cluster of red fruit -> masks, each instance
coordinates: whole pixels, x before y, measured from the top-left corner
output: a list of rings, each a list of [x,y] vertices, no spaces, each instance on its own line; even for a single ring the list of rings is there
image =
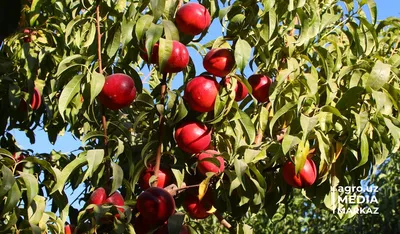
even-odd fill
[[[140,187],[144,190],[137,199],[136,207],[140,215],[133,220],[136,233],[146,233],[157,228],[156,233],[168,233],[167,221],[175,212],[175,201],[172,195],[163,188],[174,182],[171,170],[164,168],[160,169],[157,181],[157,187],[150,187],[150,179],[154,174],[154,167],[149,167],[143,173],[139,181]],[[190,109],[201,113],[213,111],[215,102],[221,85],[229,85],[235,77],[229,75],[235,66],[235,60],[232,50],[224,48],[216,48],[209,51],[204,58],[203,66],[210,75],[201,75],[193,78],[186,85],[184,92],[184,99]],[[197,169],[203,176],[210,172],[218,174],[224,171],[225,167],[223,158],[218,151],[212,150],[211,137],[211,131],[205,124],[195,121],[186,121],[178,126],[175,131],[175,139],[179,148],[189,154],[195,154],[197,158]],[[99,96],[100,102],[109,109],[118,109],[129,106],[136,97],[136,89],[132,78],[124,74],[115,74],[107,77],[103,88]],[[208,10],[203,6],[197,3],[188,3],[178,9],[175,20],[176,26],[180,32],[190,35],[196,35],[201,33],[209,27],[211,20]],[[210,189],[201,200],[196,193],[187,192],[183,205],[189,216],[196,219],[203,219],[209,216],[214,203],[212,192]],[[296,176],[293,162],[287,162],[283,168],[284,179],[292,186],[301,188],[313,184],[316,178],[316,167],[312,160],[308,159],[303,169]],[[171,54],[161,73],[175,73],[184,70],[189,62],[189,54],[186,46],[178,41],[173,41]],[[261,103],[269,101],[269,90],[272,80],[267,76],[260,74],[255,74],[249,77],[248,82],[252,89],[252,96]],[[92,194],[89,203],[98,205],[109,203],[123,207],[124,203],[122,196],[117,192],[107,199],[105,189],[99,188]],[[242,101],[248,94],[248,90],[243,82],[237,79],[235,90],[235,101]],[[158,54],[159,44],[155,43],[149,60],[146,51],[142,51],[140,55],[147,62],[157,65],[159,60]],[[189,233],[187,227],[183,226],[180,234]],[[215,77],[221,77],[222,81],[218,83]],[[116,199],[111,199],[114,195]],[[122,207],[118,208],[123,211]]]

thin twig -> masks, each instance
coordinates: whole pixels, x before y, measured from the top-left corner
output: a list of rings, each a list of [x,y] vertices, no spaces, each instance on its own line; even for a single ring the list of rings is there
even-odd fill
[[[101,0],[97,0],[96,11],[96,19],[97,39],[97,51],[98,57],[99,73],[102,74],[104,73],[102,63],[102,47],[101,36],[102,38],[100,27],[100,4]],[[105,108],[102,104],[101,108],[102,120],[102,124],[104,131],[104,153],[107,157],[108,153],[108,144],[107,123],[107,119],[105,113]],[[105,175],[107,179],[110,177],[110,162],[106,160],[106,170]]]
[[[394,48],[393,49],[390,57],[392,57],[396,51],[398,46],[400,42],[400,39],[398,39]]]
[[[179,188],[174,189],[173,191],[177,192],[188,189],[193,188],[199,187],[201,185],[199,184],[195,184],[197,185],[192,185]]]
[[[163,113],[160,113],[159,122],[159,132],[158,130],[159,138],[159,143],[156,154],[156,162],[154,170],[154,174],[156,178],[154,182],[152,183],[152,187],[156,187],[157,185],[158,179],[158,175],[160,167],[162,153],[162,149],[164,133],[164,122],[165,118]],[[167,90],[167,73],[164,73],[163,76],[161,83],[161,93],[160,102],[162,106],[164,106],[166,90]]]
[[[183,0],[179,0],[177,7],[178,10],[182,5],[183,3]]]
[[[235,233],[233,229],[231,224],[225,219],[223,217],[218,211],[215,211],[214,215],[217,217],[220,222],[220,224],[227,228],[228,229],[230,233]]]
[[[97,36],[97,44],[98,54],[99,72],[101,74],[103,74],[102,60],[101,51],[102,46],[101,39],[100,22],[100,0],[97,1],[96,12],[96,18]]]

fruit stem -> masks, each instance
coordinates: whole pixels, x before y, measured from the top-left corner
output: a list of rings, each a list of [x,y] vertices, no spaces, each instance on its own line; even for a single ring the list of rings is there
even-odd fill
[[[235,233],[233,229],[231,224],[225,219],[223,217],[218,211],[215,211],[214,215],[216,216],[222,225],[228,229],[230,233]]]
[[[163,142],[162,144],[164,132],[164,122],[165,118],[163,113],[160,113],[159,122],[159,144],[156,153],[156,162],[154,170],[154,174],[156,178],[152,184],[151,183],[152,187],[156,187],[158,182],[158,175],[160,167],[162,152],[162,148]],[[160,103],[164,108],[165,96],[167,88],[167,73],[164,73],[161,82],[161,92]]]

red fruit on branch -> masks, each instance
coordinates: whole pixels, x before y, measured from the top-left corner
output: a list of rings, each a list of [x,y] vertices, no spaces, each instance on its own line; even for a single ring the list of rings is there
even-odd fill
[[[199,154],[197,157],[198,161],[197,168],[201,174],[206,175],[207,172],[212,172],[216,174],[223,172],[225,168],[224,161],[223,157],[219,156],[215,156],[221,154],[217,151],[213,150],[208,150]],[[214,163],[214,162],[206,160],[208,159],[212,159],[213,158],[219,161],[219,166]]]
[[[209,11],[202,5],[198,3],[191,2],[184,5],[177,10],[175,18],[175,22],[177,27],[179,31],[184,33],[188,35],[196,35],[201,33],[211,25],[211,19]]]
[[[150,63],[153,64],[158,64],[158,55],[159,43],[156,43],[153,47],[151,55],[151,58]],[[142,50],[140,50],[140,57],[147,63],[149,63],[148,54],[147,55],[147,51],[145,48]]]
[[[104,203],[108,203],[112,204],[116,206],[121,206],[117,208],[122,212],[124,212],[124,208],[122,206],[124,206],[124,199],[121,194],[117,191],[116,191],[104,201]]]
[[[305,163],[303,168],[300,171],[298,175],[296,175],[295,170],[295,166],[291,161],[287,161],[284,165],[282,171],[284,180],[290,185],[293,187],[298,188],[303,188],[311,186],[316,181],[317,173],[316,165],[312,159],[307,159]]]
[[[136,89],[135,84],[133,80],[130,76],[124,74],[118,73],[106,77],[105,83],[102,90],[99,95],[99,99],[102,104],[106,107],[110,109],[115,110],[129,106],[136,97]]]
[[[24,38],[23,39],[25,43],[27,43],[31,42],[32,38],[31,40],[31,30],[29,29],[24,29],[23,33],[25,34]]]
[[[104,188],[100,187],[95,190],[94,191],[91,195],[88,202],[90,204],[100,205],[104,203],[106,201],[107,197],[107,196],[106,192]]]
[[[158,175],[157,187],[162,188],[163,188],[169,185],[173,182],[172,179],[173,176],[170,170],[165,168],[160,168]],[[139,180],[139,184],[142,190],[146,190],[146,189],[150,188],[149,182],[152,175],[153,177],[154,173],[154,168],[155,167],[151,166],[145,170]]]
[[[155,187],[151,187],[139,195],[137,201],[136,206],[138,210],[143,217],[146,222],[151,223],[162,223],[168,220],[168,219],[175,211],[175,203],[174,199],[169,192],[161,188]]]
[[[191,154],[200,152],[208,148],[211,142],[211,131],[207,127],[207,126],[201,123],[192,121],[189,121],[182,124],[176,129],[175,134],[175,139],[179,148],[186,152]]]
[[[244,99],[248,94],[248,90],[244,83],[239,80],[237,80],[237,84],[235,88],[235,101],[239,102],[240,101]],[[231,80],[231,78],[230,77],[226,77],[222,82],[224,82],[225,85],[230,84]]]
[[[211,215],[212,214],[207,212],[211,210],[214,203],[213,199],[210,192],[207,192],[201,201],[199,199],[197,195],[192,193],[188,193],[185,198],[184,203],[184,208],[187,212],[190,217],[196,219],[204,219]]]
[[[67,234],[72,234],[74,232],[75,226],[73,225],[67,224],[64,229],[64,233]]]
[[[23,163],[20,163],[19,162],[23,160],[27,157],[25,154],[21,153],[15,153],[14,152],[13,157],[15,160],[17,164],[18,162],[19,164],[17,165],[16,170],[18,171],[22,171],[23,169]]]
[[[231,71],[235,65],[235,61],[233,53],[230,49],[222,48],[217,48],[213,49],[208,52],[203,60],[203,65],[206,70],[210,73],[215,76],[224,77],[228,75]]]
[[[188,82],[185,88],[184,95],[184,99],[187,103],[189,107],[193,110],[200,112],[208,112],[213,110],[214,108],[215,101],[217,97],[219,90],[219,85],[217,81],[213,77],[205,76],[199,76],[194,78]]]
[[[165,66],[163,71],[160,72],[165,73],[176,73],[181,71],[185,69],[187,66],[189,62],[189,53],[185,45],[179,42],[174,40],[172,45],[172,50],[169,58]],[[151,63],[158,65],[159,65],[159,45],[157,42],[152,49],[151,59]],[[146,50],[139,54],[146,62],[148,62],[148,58]]]
[[[36,110],[40,108],[42,100],[41,95],[38,89],[35,87],[34,89],[33,96],[31,100],[31,106],[33,110]]]
[[[264,102],[269,101],[269,89],[272,82],[272,80],[267,76],[260,74],[255,74],[251,76],[250,76],[248,80],[248,81],[252,87],[252,94],[256,100],[260,102]]]
[[[40,93],[38,89],[35,87],[33,91],[33,97],[32,95],[30,105],[32,109],[33,110],[38,110],[40,107],[42,102],[42,98]],[[23,98],[20,103],[19,110],[25,112],[27,111],[27,104],[25,100]]]

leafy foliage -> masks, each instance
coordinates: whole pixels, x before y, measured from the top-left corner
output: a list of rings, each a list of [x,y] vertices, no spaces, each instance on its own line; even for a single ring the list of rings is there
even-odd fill
[[[180,34],[174,24],[174,14],[180,2],[172,0],[106,0],[97,2],[93,0],[24,0],[20,29],[29,28],[31,43],[24,42],[26,35],[20,30],[5,39],[1,48],[0,63],[0,132],[1,136],[0,167],[0,233],[52,232],[62,233],[67,218],[83,232],[93,233],[97,227],[97,233],[134,233],[131,221],[135,219],[134,205],[140,190],[137,183],[144,167],[154,162],[159,140],[159,115],[163,114],[165,118],[162,155],[162,163],[172,167],[178,186],[184,182],[189,185],[204,180],[196,175],[194,160],[177,147],[173,134],[175,127],[184,121],[196,119],[205,123],[212,129],[213,144],[226,160],[225,172],[210,185],[218,201],[214,207],[242,232],[249,233],[251,228],[245,224],[248,214],[264,210],[270,219],[280,210],[281,205],[287,203],[293,192],[283,180],[279,170],[272,170],[293,157],[298,172],[307,158],[312,156],[318,167],[318,180],[312,187],[305,189],[303,194],[320,207],[321,202],[329,209],[336,209],[330,189],[338,186],[357,185],[375,167],[383,163],[389,154],[398,152],[400,146],[399,97],[400,55],[397,48],[400,34],[400,18],[391,18],[378,22],[375,1],[297,1],[293,0],[257,1],[200,1],[208,8],[215,23],[220,23],[222,33],[210,41],[205,41],[207,31],[196,37]],[[252,91],[246,79],[248,70],[268,75],[274,80],[269,104],[259,103],[250,95],[239,104],[234,101],[234,82],[221,88],[212,113],[200,114],[189,110],[182,97],[185,84],[198,73],[200,65],[191,60],[190,64],[183,72],[183,79],[175,74],[168,74],[168,92],[164,103],[160,103],[162,74],[158,71],[167,63],[171,47],[171,40],[178,40],[199,52],[203,57],[207,49],[222,47],[233,49],[237,67],[232,73]],[[96,98],[104,84],[105,76],[117,72],[125,73],[134,79],[138,94],[131,106],[117,111],[104,110],[107,119],[108,143],[105,148],[102,121],[103,109]],[[67,155],[55,151],[36,153],[19,149],[11,133],[14,128],[24,131],[31,142],[35,142],[34,131],[40,128],[47,132],[50,142],[56,142],[58,137],[67,131],[82,142],[82,146],[74,153]],[[86,206],[80,211],[70,208],[66,187],[83,189],[82,201],[86,201],[91,191],[100,186],[108,188],[111,193],[119,189],[125,198],[125,214],[113,206]],[[26,112],[20,110],[20,102],[30,103],[34,87],[38,88],[45,102],[34,112],[29,106]],[[105,75],[98,72],[96,13],[97,3],[100,8],[101,51]],[[147,65],[138,54],[147,52],[149,58],[153,45],[160,40],[159,66]],[[114,225],[96,225],[105,213],[120,214],[120,219],[113,219]],[[13,159],[13,153],[22,153],[30,156],[19,162]],[[143,82],[146,70],[150,70],[148,85]],[[185,219],[189,224],[196,228],[196,221]],[[284,139],[281,143],[277,137],[284,132]],[[171,81],[178,81],[179,87],[173,87]],[[262,141],[254,143],[260,132]],[[177,200],[178,208],[182,202],[178,194]],[[23,171],[17,169],[23,163]]]

